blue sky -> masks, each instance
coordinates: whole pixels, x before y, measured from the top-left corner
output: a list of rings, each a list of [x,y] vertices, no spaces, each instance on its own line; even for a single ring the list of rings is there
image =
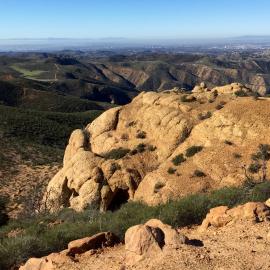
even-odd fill
[[[58,37],[87,38],[117,37],[138,38],[201,38],[226,37],[244,35],[270,35],[270,0],[264,0],[87,0],[0,0],[0,38],[35,38]]]

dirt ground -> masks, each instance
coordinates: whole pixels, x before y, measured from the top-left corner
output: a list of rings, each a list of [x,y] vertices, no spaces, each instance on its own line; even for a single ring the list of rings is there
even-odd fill
[[[229,269],[236,270],[263,270],[270,269],[270,243],[267,237],[270,227],[270,223],[258,223],[254,224],[248,221],[241,221],[241,222],[220,228],[211,228],[205,232],[201,233],[198,232],[198,227],[188,228],[183,228],[180,231],[193,240],[193,245],[183,245],[181,249],[164,252],[163,256],[156,257],[146,259],[133,266],[129,266],[125,265],[125,249],[123,244],[116,247],[102,250],[93,255],[87,253],[77,258],[77,262],[69,262],[58,268],[62,270],[98,270],[102,269],[111,270],[127,270],[131,269],[138,270],[192,270],[196,269],[205,270],[225,270]]]

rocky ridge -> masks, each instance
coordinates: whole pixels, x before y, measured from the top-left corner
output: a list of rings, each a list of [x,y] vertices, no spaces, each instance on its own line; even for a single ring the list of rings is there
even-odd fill
[[[139,200],[151,205],[163,203],[170,199],[176,199],[187,194],[209,190],[231,185],[240,185],[244,180],[244,172],[242,167],[250,162],[250,155],[256,151],[259,143],[269,144],[269,119],[270,111],[268,98],[250,98],[251,90],[240,84],[234,83],[228,86],[208,89],[204,83],[198,86],[189,94],[177,90],[162,93],[144,92],[135,98],[130,104],[108,110],[90,124],[83,130],[75,130],[72,134],[65,152],[63,167],[50,182],[47,189],[46,204],[51,210],[56,210],[62,207],[71,207],[79,211],[89,207],[98,207],[102,210],[113,210],[129,200]]]

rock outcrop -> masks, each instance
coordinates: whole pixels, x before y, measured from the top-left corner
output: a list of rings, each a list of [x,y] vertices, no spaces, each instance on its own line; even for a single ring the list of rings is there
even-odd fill
[[[120,242],[119,238],[112,233],[110,232],[103,232],[95,235],[91,237],[87,237],[82,239],[75,240],[69,243],[68,246],[67,255],[73,257],[78,254],[80,254],[85,253],[85,252],[90,250],[94,250],[106,247],[111,247],[119,243]]]
[[[243,205],[238,206],[234,208],[230,209],[226,206],[221,206],[211,209],[204,220],[200,228],[201,232],[205,230],[209,227],[212,226],[216,227],[220,227],[236,222],[240,220],[249,220],[255,222],[270,221],[270,208],[266,204],[259,202],[250,202]]]
[[[151,219],[147,223],[134,226],[128,229],[125,235],[126,264],[132,265],[146,258],[153,256],[161,256],[164,249],[179,249],[184,244],[188,242],[188,239],[170,226],[162,223],[161,221],[156,219]]]
[[[64,207],[71,207],[79,211],[91,206],[103,210],[114,210],[127,200],[139,200],[151,205],[163,203],[170,199],[175,199],[187,194],[204,191],[230,185],[240,185],[244,180],[243,165],[250,163],[250,157],[256,150],[260,143],[269,144],[270,120],[270,104],[267,98],[255,100],[251,97],[237,97],[234,93],[241,90],[248,93],[249,89],[239,84],[233,84],[219,88],[211,89],[206,88],[205,84],[201,84],[195,92],[189,94],[175,91],[163,93],[144,92],[135,98],[130,104],[108,110],[83,130],[77,130],[72,133],[65,154],[63,167],[50,182],[47,189],[46,204],[52,211]]]

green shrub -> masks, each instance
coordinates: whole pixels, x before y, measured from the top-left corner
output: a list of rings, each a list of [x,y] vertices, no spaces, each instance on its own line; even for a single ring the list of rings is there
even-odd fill
[[[178,166],[182,163],[186,161],[186,159],[185,159],[183,154],[180,154],[176,156],[172,159],[172,163],[176,166]]]
[[[145,151],[146,145],[142,143],[139,144],[139,146],[138,144],[136,148],[139,153],[141,153]]]
[[[203,147],[201,146],[193,146],[189,147],[186,151],[186,155],[187,157],[191,157],[198,153],[198,152],[202,151]]]
[[[44,256],[52,252],[57,252],[66,248],[68,243],[73,240],[91,235],[103,231],[112,231],[122,239],[124,238],[125,231],[132,226],[143,223],[152,218],[157,218],[166,223],[175,227],[182,227],[201,223],[211,208],[223,205],[233,207],[251,201],[264,201],[270,197],[270,181],[255,185],[253,188],[242,187],[238,187],[225,188],[207,193],[190,195],[182,198],[176,201],[170,201],[167,203],[153,207],[137,202],[130,202],[123,205],[118,211],[112,212],[101,213],[93,209],[88,209],[83,212],[78,213],[70,209],[65,209],[56,215],[39,216],[29,219],[11,220],[8,225],[0,227],[0,269],[8,269],[25,261],[31,257],[39,257]],[[19,228],[23,230],[22,234],[16,237],[10,238],[6,235],[10,232]],[[58,220],[62,220],[62,224],[51,226],[47,226]],[[162,182],[157,185],[157,189],[163,188]]]
[[[198,115],[198,119],[200,120],[204,120],[209,118],[213,115],[212,114],[209,110],[207,113],[201,113]]]
[[[7,205],[8,199],[6,197],[0,196],[0,226],[5,225],[7,222],[9,218],[7,214],[6,207],[6,203]]]
[[[196,98],[193,96],[187,95],[185,95],[181,97],[181,102],[192,102],[196,101]]]
[[[245,92],[246,91],[241,90],[239,90],[234,93],[234,94],[239,97],[245,97],[249,95]]]
[[[171,167],[169,167],[167,171],[169,174],[174,174],[176,171],[177,170]]]
[[[157,182],[154,187],[154,193],[158,193],[160,190],[161,189],[165,186],[165,184],[161,182]]]
[[[224,106],[220,104],[219,103],[216,107],[215,106],[216,110],[221,110]]]
[[[229,141],[230,140],[225,140],[224,143],[231,146],[233,145],[233,142]]]
[[[113,159],[117,160],[122,158],[126,156],[130,151],[129,149],[123,148],[119,147],[121,148],[114,149],[110,151],[103,155],[105,156],[102,156],[106,159]]]
[[[193,174],[194,177],[204,177],[207,175],[205,173],[201,171],[196,169]]]
[[[252,163],[250,166],[249,164],[248,171],[253,174],[258,173],[261,168],[261,165],[257,163]]]
[[[146,132],[144,131],[140,131],[136,134],[136,138],[145,139],[146,137]]]
[[[148,145],[148,150],[152,152],[156,150],[157,148],[157,147],[152,145]]]
[[[233,153],[234,158],[239,159],[242,157],[241,154],[237,153]]]

